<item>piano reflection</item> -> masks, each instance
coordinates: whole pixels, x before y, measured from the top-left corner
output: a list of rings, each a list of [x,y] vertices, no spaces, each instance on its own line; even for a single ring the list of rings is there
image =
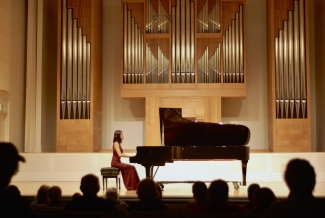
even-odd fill
[[[246,126],[235,124],[228,124],[201,122],[194,121],[183,118],[181,114],[181,109],[164,108],[160,108],[160,126],[162,146],[138,146],[136,155],[134,157],[130,157],[130,163],[137,163],[142,165],[146,168],[146,177],[153,177],[153,166],[163,166],[167,163],[171,163],[175,161],[188,160],[200,160],[200,161],[217,159],[240,160],[242,164],[242,181],[241,185],[246,185],[246,170],[249,157],[249,147],[247,145],[250,138],[250,131]],[[234,183],[235,190],[240,187]]]

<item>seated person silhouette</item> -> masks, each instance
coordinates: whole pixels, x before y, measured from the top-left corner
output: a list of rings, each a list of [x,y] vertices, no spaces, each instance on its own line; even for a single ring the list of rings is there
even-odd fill
[[[253,203],[254,201],[254,207],[252,211],[253,214],[260,214],[267,210],[270,206],[272,203],[277,201],[277,199],[274,193],[271,189],[266,187],[261,187],[263,188],[258,189],[254,192],[253,199],[254,197]]]
[[[19,155],[16,147],[12,143],[4,142],[0,142],[0,217],[35,217],[31,210],[29,205],[26,200],[17,193],[7,190],[7,188],[11,181],[11,179],[18,171],[18,166],[19,161],[25,162],[25,158]]]
[[[242,213],[242,211],[239,206],[238,206],[228,203],[228,196],[229,188],[227,183],[223,180],[219,179],[220,180],[215,180],[211,182],[209,187],[208,190],[208,197],[209,201],[208,204],[208,211],[213,214],[219,214],[238,213]]]
[[[289,189],[289,195],[287,199],[273,203],[267,211],[263,215],[263,217],[325,217],[325,200],[316,198],[313,196],[313,192],[316,182],[316,175],[314,169],[307,160],[297,158],[289,161],[286,168],[284,178],[287,185]]]
[[[121,212],[126,212],[127,210],[128,205],[123,201],[121,200],[119,200],[119,194],[117,188],[113,187],[111,187],[107,189],[105,195],[105,199],[111,204],[115,205],[116,209]]]
[[[60,187],[58,186],[53,186],[49,188],[48,193],[48,194],[50,201],[48,204],[48,206],[58,207],[60,206],[64,206],[64,204],[62,200],[62,191]]]
[[[188,201],[187,208],[191,208],[206,207],[207,205],[207,187],[205,183],[201,181],[197,181],[193,183],[192,187],[192,191],[194,200],[189,202]]]
[[[19,188],[17,186],[13,185],[9,185],[6,189],[6,191],[12,192],[18,194],[16,195],[20,195],[21,194]]]
[[[260,185],[256,183],[253,183],[249,185],[247,189],[248,201],[248,202],[242,205],[241,204],[241,208],[245,211],[243,212],[248,212],[250,213],[253,209],[254,205],[253,204],[253,200],[254,192],[260,188]]]
[[[50,186],[46,185],[41,185],[38,190],[37,193],[37,195],[35,197],[35,201],[32,201],[31,204],[34,205],[45,205],[49,203],[50,201],[48,194],[48,190],[50,189]]]
[[[81,212],[97,212],[110,211],[114,211],[116,210],[115,206],[107,201],[103,198],[98,197],[97,194],[99,192],[100,188],[99,181],[98,177],[92,174],[88,174],[83,177],[82,176],[81,182],[80,189],[83,194],[82,196],[74,199],[66,204],[65,209],[73,210]]]
[[[158,189],[157,185],[152,178],[145,178],[139,182],[137,190],[137,193],[139,201],[129,205],[128,210],[129,212],[136,211],[148,212],[163,211],[168,210],[167,206],[158,198],[160,198]]]

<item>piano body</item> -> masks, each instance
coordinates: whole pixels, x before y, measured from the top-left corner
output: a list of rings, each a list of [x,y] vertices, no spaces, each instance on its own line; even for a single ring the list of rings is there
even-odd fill
[[[175,161],[189,160],[193,161],[197,160],[200,161],[217,159],[236,160],[240,160],[242,164],[242,180],[241,185],[246,185],[246,170],[249,157],[249,147],[247,145],[250,138],[250,131],[246,126],[234,124],[228,124],[201,122],[196,122],[183,118],[181,114],[181,109],[164,108],[160,108],[160,126],[162,146],[138,146],[136,155],[134,157],[130,157],[130,163],[137,163],[142,165],[146,168],[146,177],[153,177],[153,166],[163,166],[167,163],[171,163]],[[238,190],[239,186],[234,184],[235,188]]]

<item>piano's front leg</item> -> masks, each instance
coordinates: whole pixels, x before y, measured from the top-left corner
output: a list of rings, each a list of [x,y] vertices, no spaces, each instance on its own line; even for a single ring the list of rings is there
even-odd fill
[[[247,166],[248,160],[244,160],[240,161],[242,162],[242,185],[245,186],[246,186],[246,180]]]
[[[153,165],[149,164],[144,164],[143,166],[145,167],[146,173],[146,177],[153,177]]]

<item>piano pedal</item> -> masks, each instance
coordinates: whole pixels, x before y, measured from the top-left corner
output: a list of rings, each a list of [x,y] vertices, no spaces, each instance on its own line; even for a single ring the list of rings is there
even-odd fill
[[[161,183],[157,183],[158,188],[162,191],[164,190],[164,185]]]
[[[232,184],[233,182],[233,186],[235,190],[239,190],[240,187],[239,182],[234,182],[233,180]]]

